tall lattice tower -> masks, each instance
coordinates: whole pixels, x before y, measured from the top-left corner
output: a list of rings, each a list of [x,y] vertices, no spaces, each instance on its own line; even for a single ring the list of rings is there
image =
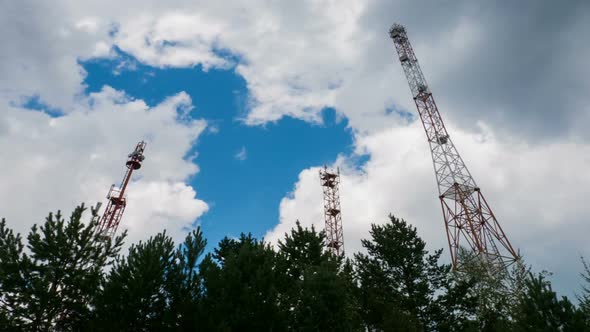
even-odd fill
[[[408,38],[404,27],[394,23],[389,32],[393,41],[406,77],[430,146],[447,235],[453,267],[458,268],[458,251],[461,246],[467,247],[487,261],[492,262],[496,266],[506,267],[519,259],[517,253],[513,248],[480,190],[476,184],[454,145],[446,129],[433,97],[422,72]]]
[[[325,228],[327,246],[330,251],[336,255],[340,256],[344,255],[343,234],[339,190],[340,177],[339,168],[336,172],[330,171],[325,165],[324,169],[320,169],[320,179],[323,190],[324,204]]]
[[[142,163],[145,158],[143,154],[147,143],[141,140],[136,146],[134,151],[128,155],[128,159],[126,162],[126,171],[120,187],[115,187],[115,184],[112,185],[107,196],[108,203],[99,225],[99,232],[108,237],[112,237],[116,231],[119,225],[126,206],[126,199],[125,192],[134,170],[141,168]]]

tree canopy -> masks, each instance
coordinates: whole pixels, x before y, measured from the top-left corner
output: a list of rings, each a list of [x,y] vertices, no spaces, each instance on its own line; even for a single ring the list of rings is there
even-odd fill
[[[533,273],[530,268],[490,273],[483,263],[468,252],[461,253],[462,268],[458,271],[441,262],[442,249],[429,252],[417,229],[405,220],[391,216],[383,223],[372,225],[369,238],[362,241],[363,250],[345,257],[335,256],[326,249],[324,233],[299,224],[273,245],[246,233],[236,238],[224,238],[213,248],[209,248],[200,226],[189,232],[181,243],[175,243],[165,230],[130,246],[126,253],[121,252],[125,234],[109,239],[98,234],[96,221],[83,221],[86,209],[83,205],[76,208],[66,220],[60,211],[49,214],[45,221],[33,227],[25,238],[11,230],[6,220],[0,221],[0,331],[586,331],[590,330],[590,267],[582,258],[582,287],[576,303],[554,293],[547,273]]]

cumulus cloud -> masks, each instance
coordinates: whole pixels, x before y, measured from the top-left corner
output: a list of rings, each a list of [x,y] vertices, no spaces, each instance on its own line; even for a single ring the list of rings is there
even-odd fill
[[[184,158],[194,142],[206,127],[206,121],[189,119],[188,114],[192,108],[190,97],[184,93],[175,94],[151,109],[142,100],[135,100],[109,87],[105,87],[100,91],[82,100],[68,113],[60,117],[52,117],[46,113],[5,106],[0,117],[0,158],[5,161],[0,180],[3,184],[0,190],[0,200],[11,203],[2,205],[2,216],[7,218],[9,225],[19,232],[27,232],[33,223],[41,223],[47,212],[56,210],[69,211],[80,202],[93,203],[104,200],[111,183],[119,184],[125,169],[126,155],[131,152],[138,141],[144,139],[148,142],[146,150],[146,159],[142,168],[136,172],[128,190],[128,203],[121,229],[129,229],[130,241],[138,240],[165,228],[174,236],[182,235],[184,227],[190,227],[194,221],[208,209],[207,204],[196,197],[195,189],[185,185],[186,178],[199,172],[197,166]]]
[[[93,57],[108,57],[112,55],[108,32],[110,28],[110,21],[86,14],[76,15],[60,2],[44,3],[33,1],[5,2],[0,5],[0,25],[2,29],[0,41],[4,46],[1,51],[0,72],[0,103],[21,105],[28,97],[38,97],[41,102],[66,112],[72,109],[74,101],[83,91],[84,87],[81,83],[85,75],[84,69],[78,64],[78,60]]]
[[[590,230],[586,217],[590,212],[585,200],[590,194],[590,177],[585,170],[590,166],[590,160],[586,157],[590,151],[590,146],[565,141],[544,145],[533,145],[517,138],[500,138],[489,128],[481,124],[476,134],[454,128],[450,129],[456,144],[513,245],[520,249],[527,262],[534,264],[535,268],[553,270],[558,276],[558,284],[569,291],[572,283],[576,283],[580,268],[579,255],[590,251],[586,236]],[[419,233],[427,242],[431,249],[443,248],[448,250],[431,160],[421,124],[415,122],[409,126],[393,128],[357,138],[357,152],[371,155],[369,161],[359,169],[354,167],[351,160],[343,156],[337,159],[334,166],[340,166],[342,179],[341,195],[345,248],[349,254],[361,250],[360,239],[367,238],[370,223],[385,223],[389,212],[406,219],[418,228]],[[312,225],[323,230],[322,195],[316,167],[302,171],[292,193],[280,202],[280,223],[265,236],[274,242],[295,225],[297,218],[304,225]]]
[[[4,3],[1,11],[3,54],[0,83],[0,97],[17,104],[23,96],[39,96],[41,101],[65,110],[82,90],[81,81],[85,74],[77,61],[84,58],[113,56],[112,47],[116,46],[149,65],[161,67],[186,67],[202,65],[204,69],[231,67],[246,80],[250,95],[249,110],[244,119],[248,124],[261,124],[290,116],[314,122],[321,122],[320,111],[326,107],[333,107],[347,118],[355,130],[367,132],[385,129],[396,121],[391,109],[412,109],[412,102],[386,30],[395,21],[405,24],[419,58],[446,117],[464,129],[481,120],[509,135],[544,140],[559,136],[587,139],[587,131],[578,123],[590,117],[588,90],[590,86],[585,63],[590,54],[590,47],[580,42],[590,29],[590,23],[586,18],[590,5],[584,1],[571,2],[568,6],[527,1],[506,5],[468,1],[429,3],[427,7],[414,1],[355,1],[269,2],[263,0],[217,4],[209,1],[113,1],[88,2],[54,1],[51,6],[29,1]],[[529,19],[521,20],[524,11]]]
[[[480,120],[511,135],[542,140],[558,136],[587,138],[586,130],[577,125],[580,116],[587,119],[590,114],[587,91],[590,86],[585,62],[590,54],[590,47],[580,42],[590,28],[586,15],[590,7],[587,2],[580,1],[564,6],[527,1],[507,6],[469,1],[429,3],[427,7],[413,1],[324,1],[294,3],[255,1],[214,4],[202,1],[150,2],[126,1],[125,6],[142,9],[130,16],[126,10],[111,11],[122,6],[119,2],[83,3],[60,2],[53,10],[71,14],[73,27],[67,26],[68,36],[61,49],[72,51],[72,44],[81,48],[75,55],[89,56],[106,45],[115,45],[147,64],[162,67],[185,67],[200,64],[205,68],[234,68],[246,81],[251,98],[245,120],[248,124],[261,124],[289,116],[320,123],[319,112],[326,107],[333,107],[348,118],[352,127],[360,131],[380,131],[396,121],[388,109],[412,109],[413,105],[386,29],[395,21],[405,24],[422,65],[448,119],[465,129]],[[82,44],[73,36],[84,35]],[[528,20],[521,20],[523,11],[527,13]]]
[[[229,67],[229,63],[214,52],[217,47],[217,39],[224,29],[224,24],[218,21],[196,13],[185,13],[171,11],[167,13],[152,13],[158,16],[142,15],[135,19],[121,21],[115,42],[120,48],[136,56],[140,61],[156,66],[188,67],[199,64],[206,70],[212,67]]]

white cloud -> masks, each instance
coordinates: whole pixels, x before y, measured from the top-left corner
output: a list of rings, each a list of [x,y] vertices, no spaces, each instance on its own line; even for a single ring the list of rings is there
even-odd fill
[[[247,159],[247,151],[245,147],[243,145],[242,147],[234,156],[235,159],[241,161],[243,161]]]
[[[67,8],[83,18],[92,13],[117,26],[117,34],[109,41],[147,64],[163,67],[186,67],[201,64],[205,68],[228,68],[235,60],[222,57],[223,52],[239,57],[235,71],[245,79],[251,98],[245,119],[248,124],[262,124],[288,116],[320,122],[319,112],[326,107],[334,107],[349,119],[351,127],[359,131],[380,131],[396,121],[396,116],[388,116],[386,110],[393,108],[414,109],[387,30],[394,20],[407,25],[415,49],[435,93],[448,118],[464,128],[481,119],[498,129],[508,129],[511,135],[543,137],[547,135],[587,135],[576,126],[578,114],[589,115],[587,90],[590,82],[577,68],[582,68],[590,49],[577,42],[590,27],[582,12],[574,6],[566,10],[572,14],[557,17],[548,25],[542,15],[553,12],[551,8],[532,5],[535,17],[524,26],[516,10],[473,2],[437,3],[417,12],[413,1],[343,1],[324,0],[294,3],[255,1],[215,4],[203,1],[177,1],[173,3],[141,2],[141,10],[130,15],[124,10],[113,12],[108,1],[99,7],[95,3],[79,5],[68,4]],[[552,49],[538,51],[548,35],[558,44]],[[127,7],[136,8],[138,2],[126,2]],[[558,107],[563,110],[558,117],[553,110]],[[557,48],[563,51],[559,55],[551,54]],[[564,61],[553,61],[557,57],[565,56]],[[555,120],[549,126],[544,118]],[[504,24],[496,24],[499,17]]]
[[[226,49],[242,58],[234,70],[246,80],[250,95],[250,109],[245,119],[248,124],[260,124],[277,120],[286,115],[317,122],[321,121],[319,113],[324,107],[337,106],[336,98],[341,90],[341,85],[357,72],[353,68],[363,61],[361,47],[355,42],[363,40],[357,22],[367,3],[357,1],[284,4],[286,3],[255,2],[227,4],[221,7],[200,4],[184,11],[169,11],[147,14],[122,20],[114,43],[144,62],[156,66],[190,66],[201,63],[204,67],[226,67],[230,64],[217,51]],[[381,105],[377,112],[383,112],[386,105]]]
[[[18,102],[22,96],[39,95],[42,101],[67,110],[82,88],[80,84],[85,74],[76,61],[99,56],[114,56],[110,46],[117,46],[146,64],[162,67],[187,67],[201,65],[205,68],[228,68],[237,61],[220,55],[230,53],[238,58],[235,71],[245,79],[251,98],[245,120],[250,124],[261,124],[288,116],[319,122],[319,111],[325,107],[334,107],[349,119],[351,127],[361,132],[379,131],[392,125],[397,118],[386,114],[391,107],[413,109],[387,30],[394,20],[407,25],[415,49],[447,118],[466,128],[480,119],[512,135],[543,137],[555,134],[587,137],[586,131],[578,125],[580,116],[588,118],[590,101],[586,93],[590,82],[580,69],[590,53],[590,48],[578,42],[590,27],[584,13],[584,5],[556,6],[564,12],[555,16],[553,6],[530,4],[532,20],[522,21],[519,16],[522,9],[468,1],[430,4],[426,8],[409,1],[328,0],[296,2],[241,1],[220,3],[182,0],[170,1],[54,1],[49,5],[27,0],[3,3],[1,10],[3,58],[9,60],[1,62],[0,95],[7,101]],[[555,41],[550,48],[546,42],[547,38]],[[552,16],[550,25],[545,18],[547,14]]]
[[[570,291],[577,282],[580,269],[579,255],[590,253],[590,246],[585,236],[590,230],[586,216],[590,214],[590,207],[585,202],[590,195],[590,176],[586,171],[590,166],[590,146],[567,142],[558,142],[541,145],[531,145],[517,139],[505,137],[499,138],[489,129],[481,124],[477,135],[452,127],[453,139],[513,245],[521,250],[527,262],[533,264],[536,269],[547,269],[555,272],[559,289]],[[371,135],[357,137],[357,152],[370,154],[370,160],[360,170],[353,168],[347,158],[339,157],[335,164],[340,166],[342,173],[341,195],[345,248],[350,255],[361,249],[360,238],[368,238],[369,223],[384,223],[389,213],[404,218],[418,228],[419,233],[427,242],[430,249],[443,248],[448,251],[429,150],[420,124],[416,122],[409,126],[388,129]],[[321,190],[316,168],[302,170],[292,194],[282,200],[280,206],[280,223],[265,236],[274,242],[293,226],[298,218],[303,225],[314,225],[319,229],[323,229]]]
[[[119,184],[124,173],[126,158],[138,141],[144,139],[148,142],[143,167],[135,173],[128,189],[128,204],[120,229],[129,229],[129,242],[144,238],[163,229],[167,229],[169,234],[178,238],[184,235],[183,227],[188,227],[209,208],[207,204],[196,197],[195,189],[185,185],[186,178],[198,172],[197,166],[184,158],[194,142],[206,127],[206,121],[179,119],[179,115],[188,112],[192,106],[190,98],[185,92],[172,96],[153,108],[148,107],[143,101],[131,99],[121,92],[106,87],[101,91],[82,100],[66,115],[54,119],[45,113],[10,107],[4,108],[0,117],[0,158],[6,162],[0,175],[0,200],[11,203],[3,205],[2,215],[17,232],[26,233],[33,223],[42,223],[47,213],[56,209],[70,212],[78,203],[85,202],[91,204],[100,201],[106,202],[105,196],[112,183]]]
[[[82,81],[86,74],[82,67],[78,64],[78,60],[98,56],[103,57],[111,55],[111,42],[107,33],[111,26],[108,19],[86,14],[77,15],[63,3],[57,2],[45,3],[33,1],[19,1],[17,2],[3,2],[0,6],[0,24],[1,28],[0,43],[5,46],[1,49],[0,73],[0,102],[4,104],[19,103],[23,101],[23,97],[38,96],[41,101],[66,112],[72,108],[74,101],[83,91]]]
[[[182,182],[154,181],[142,181],[135,184],[133,201],[126,210],[124,225],[128,230],[130,235],[127,243],[136,243],[140,240],[145,240],[147,235],[156,234],[164,229],[177,240],[183,239],[187,229],[192,228],[192,222],[208,210],[208,205],[203,201],[196,198],[197,194],[194,188]]]
[[[162,66],[185,67],[201,64],[205,70],[211,67],[228,67],[230,63],[213,53],[217,45],[217,39],[225,27],[217,20],[212,20],[208,17],[194,13],[186,13],[169,11],[162,13],[151,13],[154,15],[141,15],[134,19],[122,21],[115,42],[121,48],[137,57],[140,61],[155,66]]]

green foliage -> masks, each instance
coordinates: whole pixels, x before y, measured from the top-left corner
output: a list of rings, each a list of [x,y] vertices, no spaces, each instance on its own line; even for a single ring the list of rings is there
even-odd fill
[[[296,229],[292,229],[290,234],[285,234],[284,240],[278,243],[279,250],[277,264],[277,269],[282,280],[280,281],[281,297],[280,305],[285,312],[289,312],[288,319],[288,329],[294,331],[324,331],[328,330],[347,331],[361,330],[361,324],[356,297],[357,291],[351,263],[347,261],[343,266],[342,258],[333,256],[325,248],[325,237],[323,233],[317,233],[314,228],[304,230],[297,221]]]
[[[96,301],[96,320],[94,324],[96,329],[114,331],[168,331],[180,328],[188,329],[196,327],[195,314],[198,308],[197,304],[201,296],[201,282],[196,270],[197,261],[204,251],[206,243],[202,236],[201,230],[198,228],[187,235],[184,243],[176,249],[172,239],[164,231],[146,241],[131,246],[127,256],[118,258],[104,285],[104,289]]]
[[[81,219],[85,209],[83,205],[75,209],[67,222],[59,211],[55,215],[50,213],[42,227],[34,225],[27,237],[27,244],[28,253],[24,253],[21,238],[6,227],[5,221],[0,222],[0,286],[3,304],[0,308],[1,321],[12,329],[36,331],[57,330],[80,330],[88,321],[91,314],[90,302],[96,295],[103,277],[102,270],[109,265],[120,249],[124,236],[119,236],[113,241],[104,238],[96,232],[96,223],[84,224]]]
[[[18,327],[26,326],[25,317],[22,316],[26,311],[21,308],[23,297],[22,289],[26,287],[26,280],[23,275],[24,269],[22,255],[23,257],[23,246],[20,234],[15,235],[13,231],[7,228],[6,222],[3,218],[0,224],[0,289],[2,305],[0,307],[0,328],[6,330],[13,329],[17,331]]]
[[[256,240],[250,235],[242,234],[238,240],[224,238],[212,254],[207,255],[200,266],[200,271],[206,291],[202,302],[207,314],[203,316],[202,329],[209,331],[281,331],[286,329],[286,319],[287,313],[278,306],[280,295],[277,283],[279,277],[275,268],[276,254],[267,243]]]
[[[553,291],[549,282],[542,273],[536,276],[531,273],[529,278],[525,282],[525,290],[516,308],[515,315],[515,322],[517,331],[537,331],[541,332],[546,331],[587,331],[588,327],[584,322],[583,314],[565,297],[558,299],[557,295]]]
[[[579,304],[580,310],[584,318],[585,324],[590,327],[590,266],[586,260],[582,257],[581,259],[584,271],[580,274],[585,284],[582,287],[582,291],[580,295],[578,295]]]
[[[324,233],[297,225],[274,247],[249,235],[242,234],[239,239],[223,238],[215,249],[204,257],[206,243],[200,228],[190,231],[181,245],[176,245],[170,236],[162,232],[131,246],[126,256],[118,256],[124,235],[111,240],[97,234],[95,222],[85,224],[82,219],[85,208],[80,205],[66,222],[60,212],[49,215],[41,226],[34,226],[25,240],[9,228],[5,220],[0,221],[0,331],[366,331],[588,331],[590,323],[590,266],[583,260],[585,283],[577,307],[565,297],[558,298],[544,274],[534,275],[519,265],[512,271],[490,269],[489,262],[466,252],[460,254],[461,272],[453,272],[449,265],[439,263],[442,251],[428,252],[416,229],[403,220],[390,216],[390,223],[371,226],[371,238],[362,241],[366,253],[356,253],[354,261],[333,255],[326,250]]]
[[[370,330],[429,330],[450,328],[450,325],[462,325],[470,314],[469,310],[472,298],[464,296],[469,286],[459,281],[455,283],[450,277],[450,266],[437,264],[442,252],[441,250],[429,255],[425,248],[426,244],[417,234],[416,228],[412,227],[403,220],[390,216],[390,223],[383,225],[372,225],[370,234],[373,240],[363,240],[362,243],[368,254],[355,254],[358,275],[361,289],[361,298],[364,320]],[[464,309],[462,313],[456,312],[460,308]]]
[[[341,259],[333,256],[325,250],[324,235],[313,230],[303,229],[299,224],[278,243],[278,252],[274,250],[266,244],[244,234],[237,240],[226,238],[221,241],[213,254],[207,256],[201,264],[200,269],[206,291],[203,303],[205,310],[202,327],[206,330],[219,331],[252,330],[271,330],[308,331],[329,330],[350,331],[359,330],[361,325],[355,300],[355,285],[350,264],[341,268]]]
[[[528,274],[528,270],[521,259],[517,262],[507,269],[499,268],[489,261],[484,259],[480,256],[466,250],[462,248],[459,252],[458,262],[459,260],[460,269],[454,273],[454,277],[458,280],[472,284],[469,294],[477,299],[474,307],[476,324],[478,331],[505,331],[512,328],[512,320],[515,308],[524,291],[524,283]]]
[[[191,330],[200,325],[198,313],[202,311],[200,305],[203,295],[203,284],[202,279],[198,272],[198,263],[204,252],[207,243],[199,227],[188,234],[184,242],[177,250],[178,264],[178,272],[180,273],[175,274],[177,280],[170,280],[178,286],[174,288],[175,292],[173,297],[175,300],[172,305],[173,310],[176,314],[179,328],[186,331]]]

